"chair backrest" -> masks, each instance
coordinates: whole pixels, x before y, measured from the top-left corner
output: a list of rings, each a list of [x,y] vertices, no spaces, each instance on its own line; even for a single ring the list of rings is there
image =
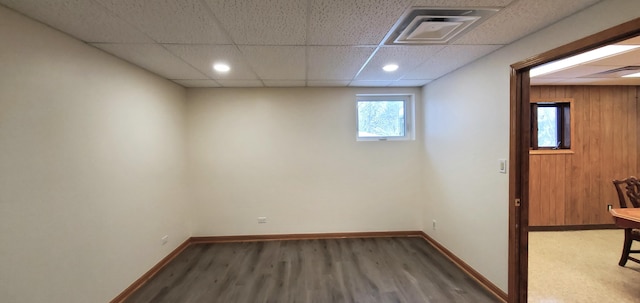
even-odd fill
[[[635,208],[640,208],[640,181],[635,177],[631,176],[631,177],[621,180],[613,180],[613,183],[616,189],[618,196],[621,209],[622,208],[632,207]],[[629,201],[630,205],[627,203]]]

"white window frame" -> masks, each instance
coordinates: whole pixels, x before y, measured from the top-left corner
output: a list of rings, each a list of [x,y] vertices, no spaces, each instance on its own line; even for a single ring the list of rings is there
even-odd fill
[[[414,94],[357,94],[356,97],[355,107],[356,113],[356,141],[400,141],[415,140],[415,98]],[[404,101],[404,107],[405,129],[404,136],[373,136],[361,137],[359,134],[359,121],[358,102],[362,102],[365,101]]]

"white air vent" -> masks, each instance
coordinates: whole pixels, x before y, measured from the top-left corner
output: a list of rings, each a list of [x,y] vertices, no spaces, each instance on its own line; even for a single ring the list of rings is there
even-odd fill
[[[402,45],[411,44],[448,44],[463,33],[468,31],[479,24],[490,16],[496,13],[500,9],[488,8],[435,8],[413,7],[404,13],[388,34],[385,40],[385,44],[389,45],[398,44]]]

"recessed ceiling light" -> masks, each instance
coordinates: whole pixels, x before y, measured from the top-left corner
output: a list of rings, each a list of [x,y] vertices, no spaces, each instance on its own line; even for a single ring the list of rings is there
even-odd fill
[[[530,77],[533,77],[542,75],[569,68],[575,66],[588,62],[611,56],[617,54],[632,50],[639,47],[640,45],[609,45],[574,56],[535,67],[530,70]]]
[[[388,64],[383,67],[383,70],[387,72],[391,72],[396,71],[399,67],[398,65],[394,64]]]
[[[640,72],[636,73],[635,73],[622,76],[623,77],[629,77],[640,78]]]
[[[217,63],[213,65],[214,70],[215,70],[219,72],[228,72],[230,70],[230,66],[226,64],[222,63]]]

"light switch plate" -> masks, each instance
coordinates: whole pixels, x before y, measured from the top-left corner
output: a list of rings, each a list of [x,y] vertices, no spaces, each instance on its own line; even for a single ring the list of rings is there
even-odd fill
[[[505,159],[499,159],[499,172],[505,174],[507,173],[507,160]]]

